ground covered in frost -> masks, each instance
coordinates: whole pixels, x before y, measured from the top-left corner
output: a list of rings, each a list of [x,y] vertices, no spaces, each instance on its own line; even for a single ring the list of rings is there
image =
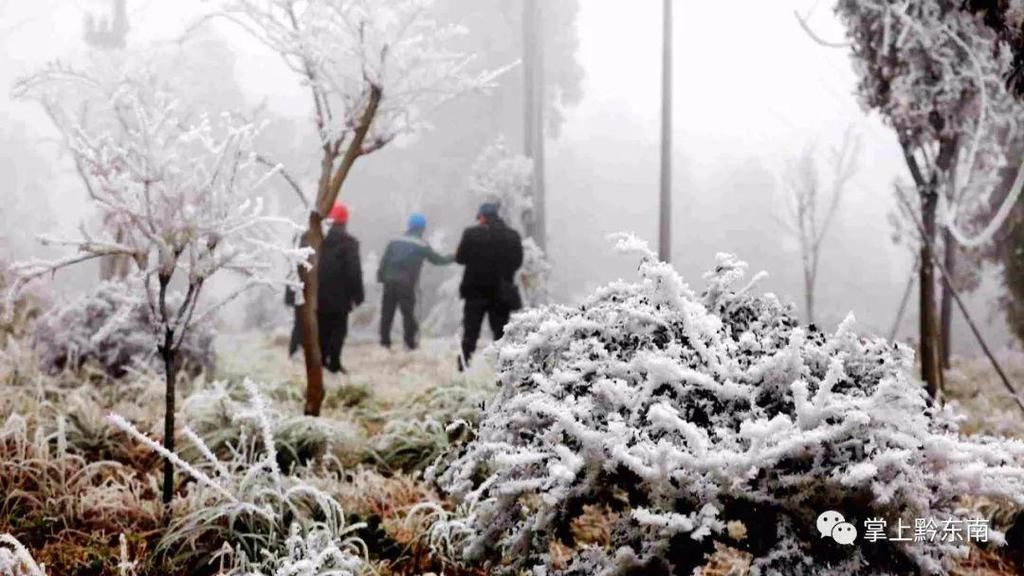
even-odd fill
[[[89,359],[52,371],[32,345],[30,312],[19,315],[21,326],[5,326],[0,369],[0,535],[0,574],[148,575],[545,574],[794,574],[861,573],[1015,574],[1013,551],[995,546],[860,545],[845,549],[823,543],[812,531],[820,506],[841,507],[850,517],[931,514],[982,517],[1010,538],[1020,515],[1022,469],[1021,418],[983,361],[959,360],[949,379],[950,409],[928,409],[907,349],[858,335],[853,320],[831,335],[801,327],[786,304],[759,292],[743,275],[745,266],[727,256],[693,289],[631,242],[623,243],[643,260],[639,279],[606,286],[578,306],[530,310],[518,317],[494,355],[465,375],[455,371],[456,339],[426,339],[419,351],[386,351],[358,334],[345,350],[348,376],[328,378],[323,417],[302,417],[304,371],[300,359],[286,359],[287,328],[217,336],[215,365],[199,375],[184,373],[180,385],[176,499],[166,511],[159,502],[163,386],[160,375],[144,363],[115,374]],[[1012,378],[1024,377],[1024,359],[1009,356]]]

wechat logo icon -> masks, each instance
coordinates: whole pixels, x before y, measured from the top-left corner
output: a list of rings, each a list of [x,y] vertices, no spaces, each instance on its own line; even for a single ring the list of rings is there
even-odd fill
[[[857,528],[852,524],[847,522],[842,514],[836,511],[830,510],[820,514],[817,519],[816,526],[822,538],[831,538],[840,545],[852,545],[855,541],[857,537]]]

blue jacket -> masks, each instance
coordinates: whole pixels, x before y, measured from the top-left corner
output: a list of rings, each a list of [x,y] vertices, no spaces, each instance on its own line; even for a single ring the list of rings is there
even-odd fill
[[[389,243],[381,260],[377,274],[377,279],[379,283],[392,284],[396,283],[414,288],[418,283],[424,260],[428,260],[435,265],[447,265],[455,261],[453,256],[441,256],[435,251],[419,236],[413,233],[407,234]]]

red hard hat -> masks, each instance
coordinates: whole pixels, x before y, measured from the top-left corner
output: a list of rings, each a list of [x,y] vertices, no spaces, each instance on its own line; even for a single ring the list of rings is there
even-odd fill
[[[346,205],[340,202],[333,205],[328,218],[339,223],[347,223],[349,218],[349,211]]]

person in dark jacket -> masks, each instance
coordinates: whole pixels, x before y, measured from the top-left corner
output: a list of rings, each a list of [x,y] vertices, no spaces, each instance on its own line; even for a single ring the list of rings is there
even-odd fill
[[[317,310],[322,359],[324,367],[332,373],[347,373],[341,363],[341,352],[347,334],[349,312],[364,301],[364,289],[358,241],[347,232],[349,213],[346,206],[339,203],[334,206],[329,216],[333,223],[322,244],[318,270]]]
[[[415,316],[416,294],[420,275],[425,259],[435,265],[446,265],[454,262],[454,256],[443,256],[439,254],[424,241],[423,236],[427,223],[425,216],[416,212],[409,219],[406,234],[388,244],[377,272],[377,280],[384,285],[382,302],[381,331],[381,345],[389,349],[391,345],[391,331],[396,309],[401,311],[403,322],[403,332],[405,344],[410,351],[417,348],[418,323]]]
[[[460,287],[460,295],[464,300],[464,311],[461,368],[469,361],[475,351],[485,315],[488,320],[494,340],[501,339],[511,314],[522,306],[514,278],[523,261],[523,249],[520,235],[501,219],[497,204],[483,204],[478,213],[478,224],[465,230],[455,255],[456,262],[465,266],[464,276]]]
[[[302,345],[301,320],[301,306],[298,304],[299,300],[296,289],[291,286],[287,286],[285,292],[285,305],[292,309],[294,314],[293,326],[288,347],[288,357],[292,358]],[[302,233],[298,238],[297,244],[300,248],[304,248],[308,247],[307,233]]]

